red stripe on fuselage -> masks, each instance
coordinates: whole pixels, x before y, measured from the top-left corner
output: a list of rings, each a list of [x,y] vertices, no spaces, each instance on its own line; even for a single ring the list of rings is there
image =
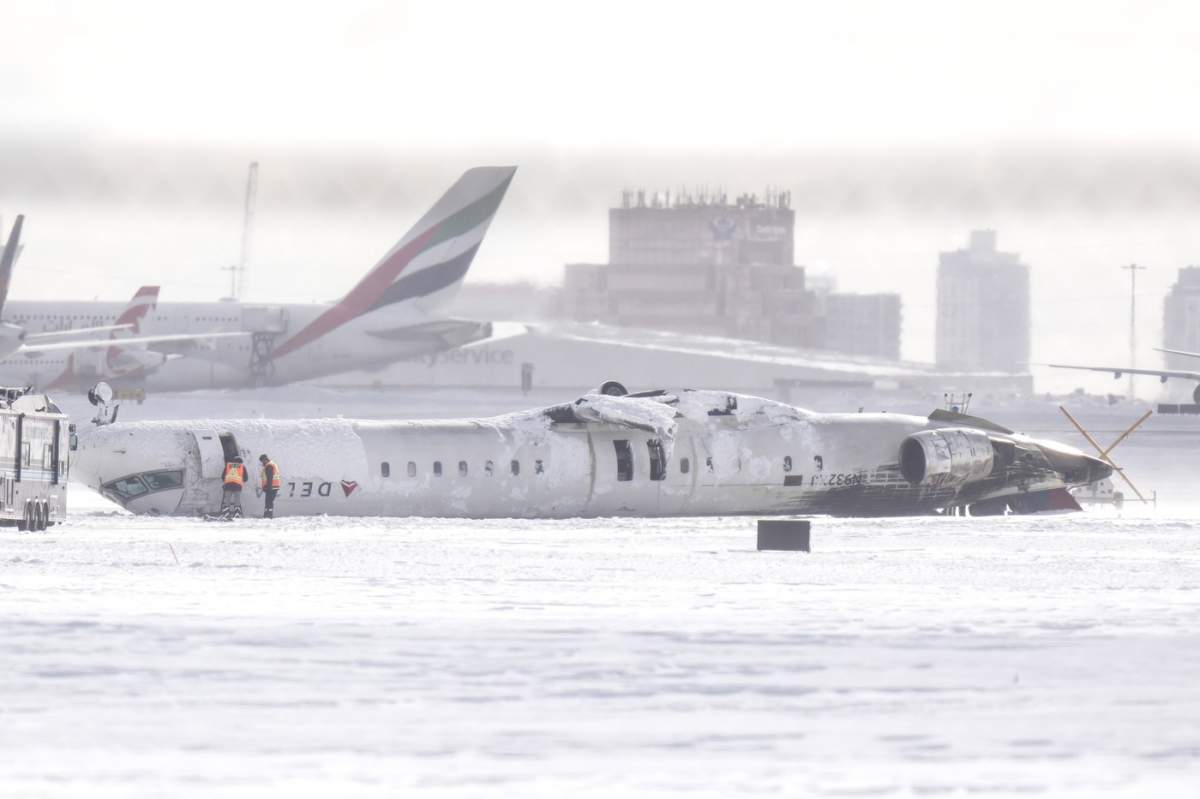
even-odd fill
[[[380,295],[389,287],[416,256],[421,253],[439,226],[435,225],[395,253],[362,281],[339,303],[326,311],[275,350],[272,357],[279,358],[302,347],[368,311]]]

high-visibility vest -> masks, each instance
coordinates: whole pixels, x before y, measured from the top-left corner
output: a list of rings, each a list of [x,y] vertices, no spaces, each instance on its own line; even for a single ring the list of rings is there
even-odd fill
[[[280,473],[276,464],[272,461],[267,461],[263,466],[260,476],[261,487],[264,491],[269,488],[279,490],[282,483]],[[272,477],[268,486],[268,469],[272,470]]]
[[[226,486],[235,485],[240,488],[244,485],[246,474],[244,465],[235,462],[231,462],[226,464],[223,481]]]

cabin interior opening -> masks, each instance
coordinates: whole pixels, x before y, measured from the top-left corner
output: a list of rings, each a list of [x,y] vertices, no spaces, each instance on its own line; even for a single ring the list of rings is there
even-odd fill
[[[617,469],[617,481],[632,481],[633,477],[633,459],[631,446],[628,440],[613,440],[616,455]]]
[[[647,442],[650,466],[650,479],[653,481],[660,481],[665,479],[666,475],[666,460],[663,446],[661,441],[657,439],[652,439]]]
[[[224,459],[226,463],[233,461],[235,457],[239,456],[240,452],[234,435],[230,433],[221,433],[219,437],[223,452]]]

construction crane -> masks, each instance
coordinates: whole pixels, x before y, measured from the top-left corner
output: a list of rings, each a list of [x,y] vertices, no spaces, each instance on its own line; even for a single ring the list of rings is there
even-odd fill
[[[244,284],[244,276],[247,269],[251,249],[257,190],[258,176],[258,162],[250,162],[246,187],[242,236],[240,256],[238,264],[222,268],[230,273],[230,294],[226,299],[230,301],[239,301]]]

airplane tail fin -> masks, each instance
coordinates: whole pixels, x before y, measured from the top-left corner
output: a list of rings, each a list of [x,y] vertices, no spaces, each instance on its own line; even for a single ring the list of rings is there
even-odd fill
[[[138,336],[141,332],[141,322],[155,309],[160,289],[160,286],[142,286],[134,294],[130,302],[116,319],[116,325],[131,325],[131,327],[112,331],[109,337],[117,343],[122,338]],[[110,370],[118,374],[123,368],[122,358],[127,355],[126,348],[115,343],[105,351],[105,358]]]
[[[116,319],[115,325],[133,325],[128,329],[131,336],[141,333],[141,321],[156,307],[160,286],[142,286],[135,293],[130,302]],[[111,337],[116,339],[118,331],[114,331]]]
[[[18,215],[15,222],[6,245],[0,258],[0,311],[2,311],[7,298],[14,264],[20,248],[20,238],[24,219],[24,215]]]
[[[424,310],[440,305],[452,297],[463,280],[515,173],[516,167],[502,167],[478,167],[467,170],[352,290],[335,305],[280,346],[273,354],[280,358],[352,319],[409,301]]]

